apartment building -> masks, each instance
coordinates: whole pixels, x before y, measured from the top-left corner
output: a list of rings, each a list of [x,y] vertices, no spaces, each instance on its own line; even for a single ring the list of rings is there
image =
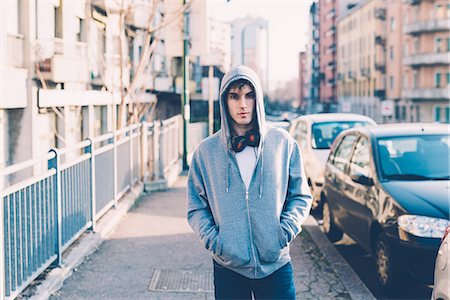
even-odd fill
[[[309,79],[307,76],[308,73],[306,69],[306,51],[301,51],[303,52],[299,52],[299,84],[299,96],[298,94],[299,103],[296,104],[296,106],[301,107],[305,107],[306,102],[305,99],[307,99],[309,95]]]
[[[395,107],[399,107],[399,103],[401,103],[401,98],[403,62],[403,11],[404,1],[390,0],[386,0],[386,9],[379,10],[379,17],[385,20],[386,34],[386,99],[382,101],[381,113],[382,113],[383,122],[393,122],[400,121],[395,112]]]
[[[336,111],[337,98],[336,95],[336,21],[336,0],[319,0],[318,4],[319,6],[319,19],[320,27],[319,25],[320,39],[320,86],[319,90],[320,98],[320,102],[322,106],[323,112],[331,112]]]
[[[232,65],[236,65],[243,64],[248,66],[254,70],[259,76],[264,90],[269,92],[268,67],[269,54],[268,33],[268,24],[267,20],[260,18],[247,17],[234,20],[231,23],[231,58]]]
[[[400,121],[442,122],[450,123],[450,6],[446,0],[406,0],[403,5],[404,22],[403,27],[403,68],[402,97],[396,108],[396,118]]]
[[[359,3],[347,12],[339,17],[337,21],[337,29],[339,38],[337,44],[338,49],[337,70],[339,106],[339,110],[345,112],[351,112],[363,114],[371,117],[378,122],[382,120],[380,104],[386,97],[385,77],[386,69],[386,55],[385,2],[376,0],[367,0]]]
[[[320,112],[323,110],[320,101],[320,30],[319,7],[318,2],[313,2],[310,8],[309,15],[308,44],[306,50],[306,61],[305,66],[306,76],[308,76],[309,86],[309,91],[308,96],[306,99],[306,113],[311,113]]]
[[[159,76],[171,76],[170,65],[166,64],[162,31],[156,31],[150,36],[146,30],[158,27],[163,19],[165,9],[162,1],[132,0],[124,1],[122,7],[118,2],[101,0],[81,1],[60,0],[56,1],[1,1],[1,22],[0,33],[2,58],[1,62],[0,143],[0,168],[46,154],[50,148],[70,146],[88,137],[94,137],[126,125],[132,116],[139,115],[139,119],[148,119],[156,100],[155,82]],[[136,114],[137,105],[143,110]]]

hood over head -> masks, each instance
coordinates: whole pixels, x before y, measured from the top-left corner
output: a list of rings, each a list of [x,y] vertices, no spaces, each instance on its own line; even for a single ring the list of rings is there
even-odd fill
[[[226,91],[232,82],[241,79],[246,79],[252,84],[255,90],[256,98],[256,115],[258,127],[261,138],[260,147],[266,135],[266,129],[264,103],[263,93],[260,81],[258,75],[253,70],[245,66],[241,65],[233,68],[225,74],[221,82],[219,103],[220,107],[221,121],[221,127],[220,138],[223,143],[229,147],[230,145],[230,124],[228,124],[227,107],[225,91]]]

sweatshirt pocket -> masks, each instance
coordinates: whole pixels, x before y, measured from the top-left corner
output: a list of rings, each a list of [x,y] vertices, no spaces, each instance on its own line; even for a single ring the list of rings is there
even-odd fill
[[[221,244],[221,249],[220,253],[215,256],[221,261],[224,266],[238,267],[246,265],[250,263],[250,256],[249,241],[245,240],[246,235],[235,233],[237,234],[229,234],[220,232],[219,236]]]
[[[282,249],[287,246],[287,240],[281,225],[278,224],[273,226],[267,226],[264,234],[255,240],[257,240],[257,250],[259,255],[259,259],[263,262],[272,263],[278,260],[281,254]]]

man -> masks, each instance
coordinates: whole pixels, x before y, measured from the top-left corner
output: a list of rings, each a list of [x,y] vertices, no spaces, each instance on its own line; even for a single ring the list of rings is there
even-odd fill
[[[309,213],[312,199],[305,177],[299,147],[293,138],[284,130],[266,126],[262,90],[258,76],[248,67],[238,66],[226,74],[222,80],[220,92],[221,130],[204,140],[198,147],[194,153],[189,172],[187,194],[188,198],[187,215],[189,224],[198,235],[206,248],[212,252],[214,268],[215,299],[252,299],[252,293],[256,299],[295,299],[295,289],[289,251],[289,245],[300,232],[302,224]]]

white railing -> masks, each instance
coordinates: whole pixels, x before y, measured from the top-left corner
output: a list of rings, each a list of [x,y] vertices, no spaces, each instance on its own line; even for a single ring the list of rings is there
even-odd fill
[[[88,139],[68,148],[51,150],[43,157],[26,161],[3,169],[0,178],[0,188],[3,182],[10,182],[9,177],[16,173],[37,165],[47,164],[41,173],[7,186],[1,190],[0,217],[0,299],[13,299],[47,268],[52,264],[61,264],[62,254],[83,232],[90,228],[95,231],[96,221],[111,208],[116,206],[121,197],[137,183],[143,180],[163,179],[177,167],[182,154],[182,119],[180,115],[161,122],[134,124],[120,130],[102,135],[93,139]]]

